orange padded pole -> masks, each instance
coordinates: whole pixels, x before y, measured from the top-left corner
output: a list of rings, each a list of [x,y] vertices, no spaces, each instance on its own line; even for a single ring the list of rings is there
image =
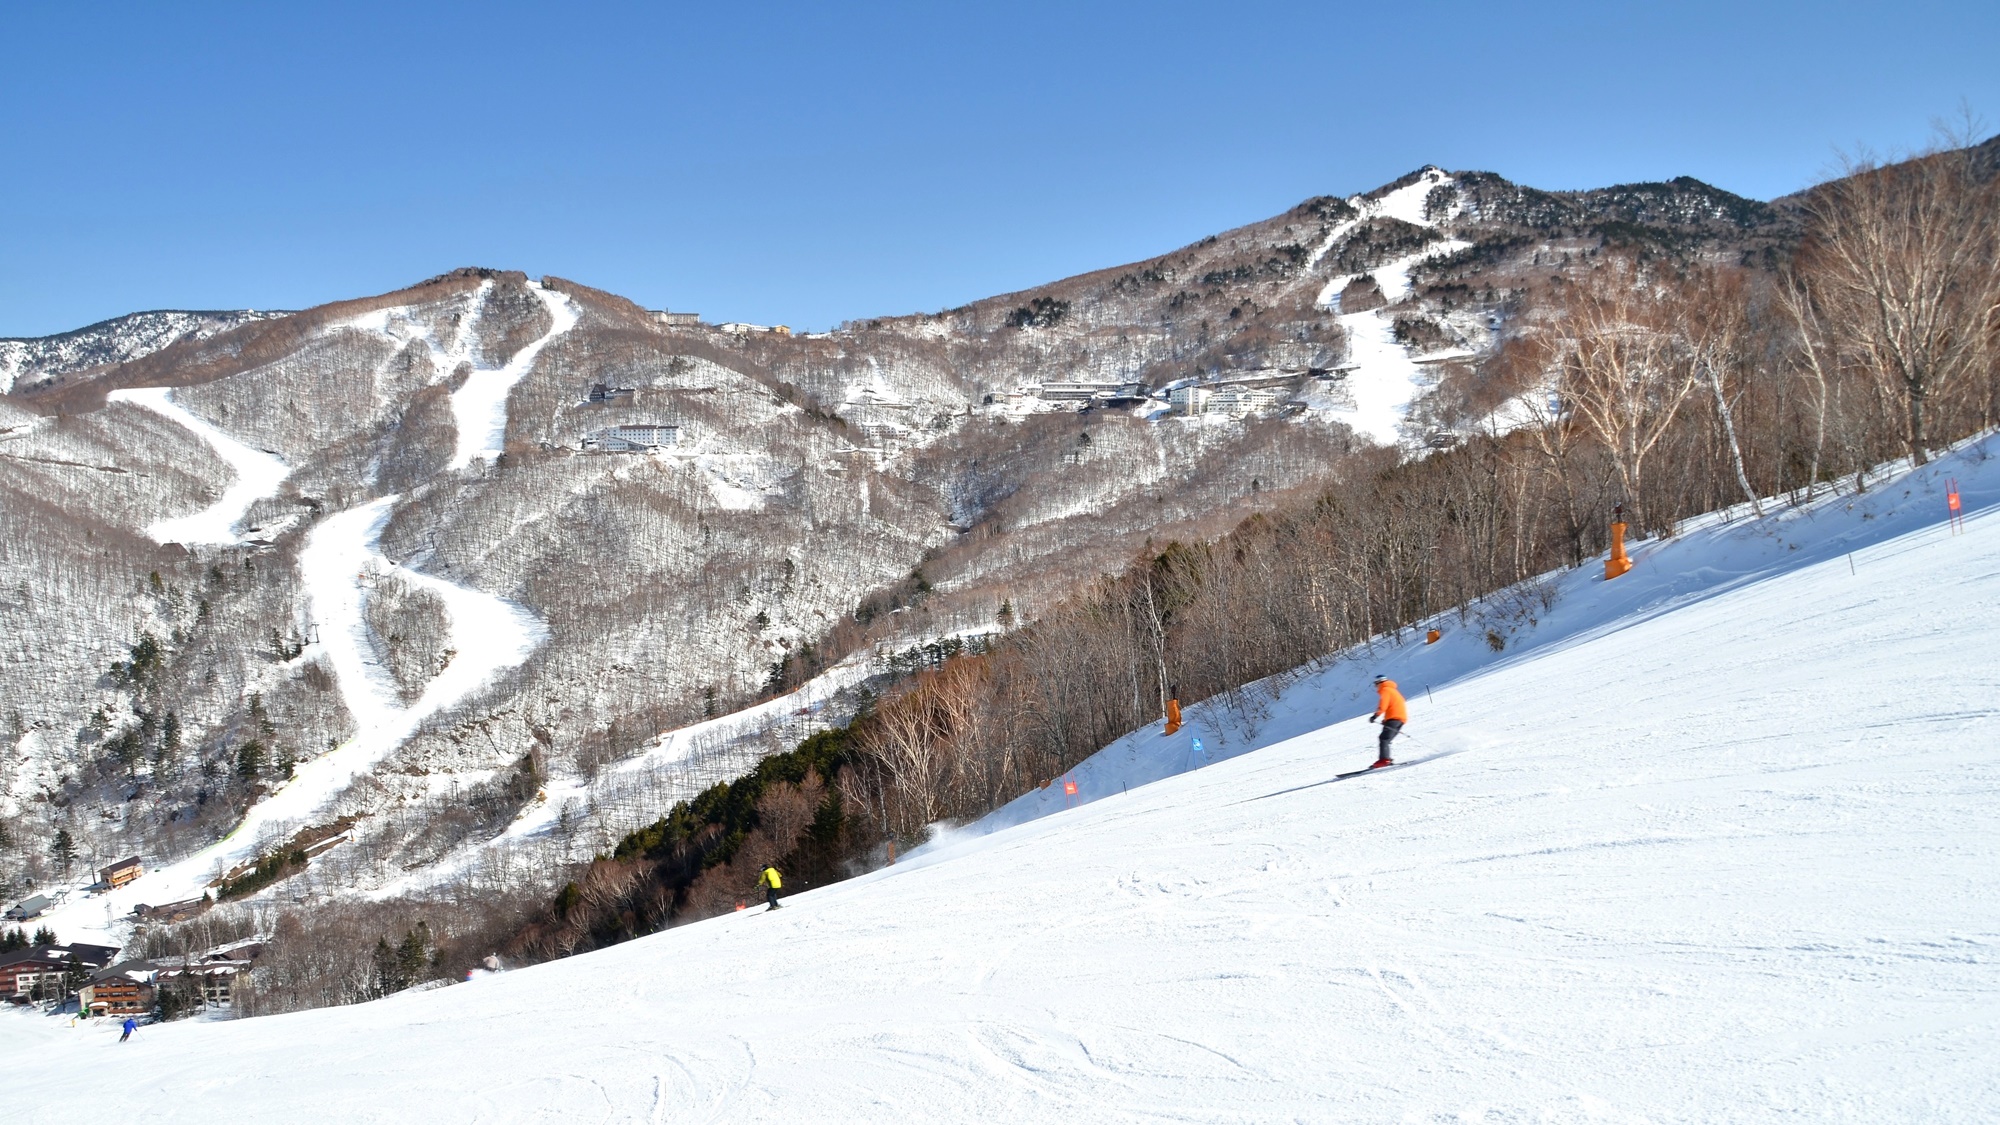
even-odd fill
[[[1605,564],[1605,580],[1613,579],[1628,572],[1633,565],[1626,552],[1624,542],[1627,524],[1621,519],[1611,525],[1612,546],[1610,555]]]

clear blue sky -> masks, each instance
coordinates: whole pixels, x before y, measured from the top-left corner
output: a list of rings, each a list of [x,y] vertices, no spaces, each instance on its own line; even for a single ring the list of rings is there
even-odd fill
[[[1315,196],[1363,191],[1425,163],[1491,170],[1537,187],[1572,188],[1688,174],[1761,199],[1800,189],[1830,169],[1838,150],[1909,148],[1964,102],[2000,129],[1999,3],[1378,3],[632,4],[48,4],[11,0],[0,16],[0,336],[46,334],[146,308],[295,307],[384,291],[465,264],[560,274],[640,301],[725,318],[821,327],[852,317],[933,309],[1155,254]]]

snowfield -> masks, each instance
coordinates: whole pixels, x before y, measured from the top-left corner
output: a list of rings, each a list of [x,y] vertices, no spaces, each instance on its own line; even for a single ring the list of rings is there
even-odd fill
[[[949,836],[898,866],[793,897],[780,914],[736,913],[581,957],[370,1004],[247,1021],[148,1027],[118,1046],[115,1027],[0,1013],[0,1069],[14,1121],[65,1122],[86,1094],[94,1114],[159,1121],[855,1121],[1990,1122],[2000,1089],[2000,600],[2000,441],[1990,439],[1939,463],[1776,518],[1703,521],[1641,551],[1633,574],[1607,584],[1590,567],[1559,577],[1556,606],[1457,628],[1440,645],[1390,644],[1291,679],[1260,705],[1199,708],[1177,745],[1125,739],[1078,772],[1090,804],[1002,810],[1017,823]],[[1366,677],[1380,666],[1403,678],[1413,716],[1397,770],[1328,783],[1374,757]],[[1201,731],[1226,740],[1221,761],[1132,788]],[[1945,526],[1942,481],[1964,484],[1965,532]]]
[[[1356,433],[1379,444],[1394,446],[1403,438],[1402,428],[1412,402],[1435,381],[1404,345],[1395,339],[1393,309],[1387,306],[1361,312],[1340,314],[1336,317],[1348,340],[1346,389],[1355,402],[1352,409],[1335,409],[1328,412],[1354,429]],[[1411,289],[1410,270],[1425,259],[1453,252],[1470,244],[1456,239],[1431,245],[1425,252],[1400,259],[1371,271],[1386,299],[1393,303],[1408,295]],[[1327,287],[1335,295],[1326,303],[1337,308],[1339,289],[1353,278],[1341,278]]]

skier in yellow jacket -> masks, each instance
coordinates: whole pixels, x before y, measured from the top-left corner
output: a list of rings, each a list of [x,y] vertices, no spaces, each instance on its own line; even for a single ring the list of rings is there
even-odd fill
[[[779,891],[782,885],[782,878],[775,866],[767,865],[763,870],[759,879],[760,884],[765,890],[767,898],[768,909],[774,910],[779,908]]]

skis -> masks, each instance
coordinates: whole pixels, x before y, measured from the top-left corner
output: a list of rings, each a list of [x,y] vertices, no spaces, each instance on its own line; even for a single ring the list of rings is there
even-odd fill
[[[1325,780],[1294,787],[1248,799],[1248,801],[1261,800],[1322,786],[1368,774],[1391,772],[1446,755],[1438,754],[1430,757],[1404,761],[1380,768],[1372,767],[1338,774]]]
[[[1382,772],[1401,768],[1415,763],[1408,761],[1382,766],[1372,766],[1359,770],[1337,774],[1332,780],[1337,781],[1373,773]]]

